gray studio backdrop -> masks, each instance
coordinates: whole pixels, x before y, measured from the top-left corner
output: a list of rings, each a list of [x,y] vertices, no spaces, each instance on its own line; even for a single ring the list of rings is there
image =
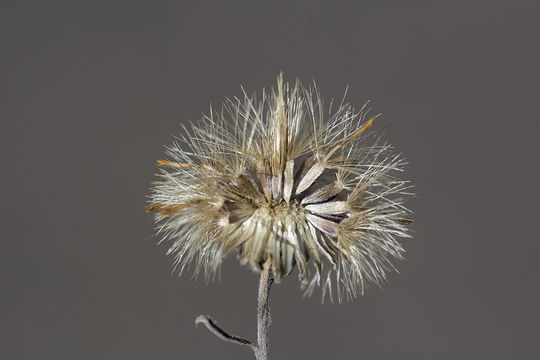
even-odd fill
[[[540,86],[539,6],[532,2],[334,2],[182,2],[178,1],[28,2],[3,1],[0,7],[1,76],[0,265],[1,282],[0,359],[251,359],[250,350],[220,341],[202,328],[194,328],[194,317],[207,312],[236,334],[254,338],[257,276],[231,256],[224,263],[220,280],[210,284],[192,280],[189,270],[181,278],[171,275],[173,258],[165,256],[166,246],[158,246],[151,219],[144,211],[148,188],[157,170],[155,162],[187,121],[241,93],[240,84],[249,92],[272,86],[281,69],[288,80],[317,81],[324,99],[340,98],[349,84],[348,101],[359,106],[371,99],[375,113],[382,113],[373,130],[384,134],[410,162],[405,176],[415,182],[417,197],[408,204],[415,212],[415,238],[404,242],[408,256],[382,289],[370,288],[365,296],[342,304],[320,303],[320,295],[303,300],[295,274],[272,290],[271,358],[281,359],[540,359],[538,240],[538,102]]]

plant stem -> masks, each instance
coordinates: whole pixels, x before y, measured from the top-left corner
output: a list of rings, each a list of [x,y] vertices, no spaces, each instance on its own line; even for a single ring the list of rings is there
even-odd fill
[[[257,360],[268,360],[268,340],[267,331],[270,324],[270,313],[268,300],[269,298],[269,291],[273,281],[271,258],[269,257],[264,264],[260,279],[258,294],[257,329],[257,346],[255,350],[255,355]]]
[[[205,324],[206,328],[219,338],[225,341],[247,346],[252,349],[257,360],[268,360],[268,338],[267,331],[270,324],[269,295],[269,291],[273,281],[272,262],[270,256],[264,263],[259,282],[257,316],[257,345],[241,337],[231,335],[221,328],[217,324],[209,315],[201,315],[196,318],[195,324]]]

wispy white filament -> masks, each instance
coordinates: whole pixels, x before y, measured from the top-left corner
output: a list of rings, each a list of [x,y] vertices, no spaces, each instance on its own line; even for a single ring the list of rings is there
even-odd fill
[[[365,132],[373,123],[374,117],[368,120],[364,109],[356,113],[349,104],[343,104],[326,118],[323,104],[316,89],[305,88],[297,82],[293,87],[283,82],[280,75],[277,88],[259,99],[245,95],[242,99],[229,100],[218,114],[213,111],[184,133],[180,141],[169,147],[167,153],[169,160],[159,160],[161,167],[160,180],[153,184],[149,211],[155,211],[160,233],[172,243],[170,250],[175,256],[180,272],[188,263],[195,262],[197,274],[202,269],[207,276],[214,275],[225,255],[237,249],[242,260],[257,271],[270,256],[276,283],[288,275],[296,265],[302,283],[308,294],[317,286],[323,286],[323,293],[330,289],[334,273],[338,297],[354,297],[369,282],[381,284],[394,259],[402,259],[403,249],[396,238],[409,236],[408,221],[404,220],[407,212],[402,199],[409,185],[398,177],[405,162],[386,144],[367,144]]]

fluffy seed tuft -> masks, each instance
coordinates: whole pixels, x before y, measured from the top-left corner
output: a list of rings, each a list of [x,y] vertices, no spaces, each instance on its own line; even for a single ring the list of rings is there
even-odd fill
[[[317,88],[305,88],[298,82],[291,88],[279,75],[277,89],[267,94],[263,91],[261,100],[245,95],[242,99],[228,100],[219,113],[212,111],[197,123],[167,150],[168,160],[158,160],[160,180],[153,183],[148,212],[153,212],[161,234],[172,243],[169,252],[175,255],[175,263],[181,273],[187,264],[195,262],[196,274],[202,270],[207,277],[213,277],[226,254],[237,249],[242,261],[258,271],[270,256],[276,283],[297,267],[302,285],[309,295],[316,286],[322,286],[323,294],[332,292],[331,278],[334,277],[339,301],[345,295],[350,298],[363,291],[367,283],[381,284],[388,270],[393,269],[392,259],[401,259],[404,251],[397,238],[409,236],[409,223],[402,197],[409,187],[408,182],[398,179],[404,163],[400,156],[393,153],[389,145],[377,143],[367,146],[365,133],[374,123],[375,117],[367,119],[365,106],[357,113],[349,104],[341,103],[335,112],[329,109],[327,118]]]

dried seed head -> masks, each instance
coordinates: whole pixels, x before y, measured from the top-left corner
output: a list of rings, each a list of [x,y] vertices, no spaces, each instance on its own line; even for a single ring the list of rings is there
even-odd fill
[[[396,238],[408,236],[407,210],[402,204],[402,197],[409,185],[395,176],[405,163],[385,144],[366,145],[365,131],[372,126],[375,118],[366,119],[366,107],[357,112],[348,104],[341,103],[335,112],[330,111],[326,120],[318,89],[305,88],[298,82],[292,87],[284,83],[280,74],[276,90],[267,95],[264,91],[260,100],[244,95],[243,99],[228,100],[219,114],[212,111],[182,136],[182,144],[174,143],[167,151],[170,160],[157,160],[161,168],[160,181],[153,183],[149,211],[154,211],[160,231],[172,244],[168,253],[174,253],[180,272],[191,262],[196,262],[196,274],[202,269],[208,277],[214,275],[224,256],[236,248],[243,262],[258,270],[268,257],[272,258],[274,276],[277,283],[297,266],[302,285],[309,295],[318,284],[331,295],[331,278],[334,273],[339,301],[345,295],[353,298],[369,282],[381,284],[394,259],[402,259],[403,249]]]

